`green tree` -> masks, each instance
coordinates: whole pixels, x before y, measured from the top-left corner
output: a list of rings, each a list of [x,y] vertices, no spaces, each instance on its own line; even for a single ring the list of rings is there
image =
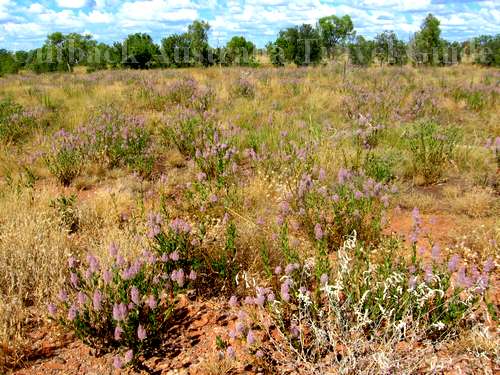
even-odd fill
[[[338,17],[334,15],[324,17],[319,20],[318,25],[319,33],[321,37],[322,44],[327,50],[329,57],[332,57],[338,47],[344,44],[354,37],[355,33],[353,23],[349,15],[345,15],[342,17]]]
[[[375,41],[366,40],[363,36],[357,36],[355,42],[349,44],[348,48],[349,50],[349,56],[352,64],[360,66],[368,66],[372,64],[375,46]]]
[[[190,56],[190,41],[187,34],[173,34],[162,40],[161,47],[161,53],[162,65],[169,67],[187,67],[191,65]]]
[[[195,20],[188,28],[187,37],[189,41],[190,49],[190,57],[193,65],[199,65],[206,66],[210,65],[214,62],[210,60],[210,49],[208,41],[208,33],[210,29],[210,25],[206,21],[201,21]]]
[[[483,35],[474,39],[472,45],[471,50],[473,50],[474,59],[475,63],[483,65],[488,66],[500,67],[500,33],[494,36]]]
[[[318,63],[322,57],[322,53],[320,37],[318,32],[314,27],[309,24],[302,24],[304,25],[289,28],[280,32],[278,37],[272,48],[276,48],[282,54],[285,61],[294,63],[298,66],[304,66]]]
[[[377,57],[380,64],[386,63],[390,65],[401,65],[406,64],[407,60],[407,52],[405,43],[399,39],[394,31],[385,31],[375,36],[375,54]]]
[[[122,48],[122,64],[127,67],[135,69],[145,69],[154,67],[157,62],[156,59],[159,54],[159,48],[153,41],[150,35],[143,33],[136,33],[128,36],[124,42]]]
[[[20,67],[16,60],[15,55],[12,53],[4,49],[0,49],[0,76],[2,76],[6,74],[13,74],[17,73]]]
[[[284,66],[285,62],[285,58],[283,49],[276,43],[278,42],[269,42],[266,46],[266,51],[271,63],[275,66]]]
[[[49,34],[43,46],[35,51],[32,55],[30,63],[30,67],[37,73],[57,71],[63,71],[72,72],[75,65],[84,65],[86,61],[88,52],[96,43],[90,35],[83,35],[75,33],[71,33],[66,35],[60,32]]]
[[[246,40],[243,36],[234,36],[227,44],[225,54],[226,63],[234,65],[246,66],[255,65],[256,63],[254,56],[255,49],[255,45],[251,42]]]
[[[444,50],[446,47],[446,42],[439,37],[441,36],[440,22],[436,17],[429,13],[422,23],[420,31],[416,33],[411,43],[411,46],[413,50],[413,59],[415,63],[430,65],[444,65]]]

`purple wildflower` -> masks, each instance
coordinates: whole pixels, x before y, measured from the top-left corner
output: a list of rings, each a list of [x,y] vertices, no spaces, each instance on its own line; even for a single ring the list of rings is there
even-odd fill
[[[260,294],[254,299],[254,303],[257,305],[262,307],[264,305],[266,298],[264,294]]]
[[[76,288],[78,287],[79,282],[78,275],[76,273],[72,272],[70,274],[70,281],[73,287]]]
[[[136,286],[132,286],[130,294],[132,302],[136,305],[139,305],[140,303],[140,294],[138,289]]]
[[[275,301],[275,294],[272,292],[270,292],[267,297],[268,302],[272,302]]]
[[[68,296],[66,291],[63,289],[61,289],[58,295],[59,300],[62,302],[66,302],[68,300]]]
[[[230,359],[234,359],[236,357],[236,353],[233,347],[232,346],[228,346],[226,350],[227,355]]]
[[[55,316],[57,312],[57,309],[55,305],[56,304],[50,303],[48,305],[48,311],[51,316]]]
[[[441,258],[441,252],[440,248],[438,244],[434,244],[432,247],[431,252],[431,256],[434,261],[439,262]]]
[[[238,301],[237,297],[233,295],[229,300],[229,305],[233,308],[237,307],[238,303]]]
[[[455,272],[458,268],[458,267],[460,260],[460,256],[456,254],[454,254],[450,259],[448,263],[448,271],[451,273]]]
[[[458,285],[463,288],[467,289],[471,287],[473,283],[470,277],[467,276],[465,267],[461,267],[458,271],[457,280]]]
[[[322,285],[326,285],[328,282],[328,276],[325,272],[325,274],[322,274],[320,278],[320,282]]]
[[[246,340],[248,345],[253,345],[255,342],[255,338],[252,330],[249,330],[247,335]]]
[[[147,336],[146,331],[142,325],[140,323],[137,330],[137,335],[139,340],[141,341],[145,340]]]
[[[68,319],[69,321],[73,321],[77,316],[77,313],[78,311],[75,305],[73,304],[72,304],[68,311]]]
[[[157,305],[157,302],[154,296],[150,294],[146,301],[146,303],[151,310],[155,309]]]
[[[101,292],[99,290],[95,290],[92,301],[94,310],[98,312],[101,308],[102,301],[103,297]]]
[[[431,264],[427,264],[424,268],[424,281],[428,283],[432,281],[433,277],[433,271],[432,266]]]
[[[77,295],[77,300],[79,305],[82,306],[86,304],[87,300],[87,295],[82,292],[78,292]]]
[[[192,270],[191,270],[188,277],[189,279],[189,280],[193,281],[196,280],[197,276],[197,275],[196,271]]]
[[[321,225],[318,223],[317,223],[314,228],[314,232],[316,240],[320,241],[323,237],[324,234]]]
[[[494,270],[495,266],[495,263],[492,257],[488,257],[486,261],[484,263],[483,268],[483,272],[487,273],[487,274]]]
[[[133,357],[133,350],[131,349],[127,351],[124,356],[124,363],[126,364],[132,361]]]
[[[412,275],[409,279],[408,284],[409,289],[411,290],[415,289],[417,283],[417,279],[416,276]]]
[[[282,272],[282,268],[281,266],[277,266],[274,271],[274,272],[276,275],[280,275]]]
[[[119,356],[115,356],[113,361],[113,365],[115,369],[120,369],[124,366],[123,365],[121,358]]]
[[[124,332],[120,325],[117,325],[114,331],[114,338],[116,341],[120,341],[121,340],[121,336]]]
[[[112,279],[112,274],[110,270],[105,270],[103,273],[102,277],[105,284],[105,285],[109,285]]]

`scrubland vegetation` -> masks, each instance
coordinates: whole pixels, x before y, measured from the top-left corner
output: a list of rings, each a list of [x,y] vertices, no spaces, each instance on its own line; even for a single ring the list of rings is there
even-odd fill
[[[6,371],[29,363],[33,332],[49,329],[70,333],[110,360],[109,367],[136,369],[153,353],[174,321],[178,296],[188,296],[190,303],[207,299],[228,309],[233,319],[211,345],[215,357],[201,360],[202,373],[240,372],[245,368],[271,373],[404,373],[429,372],[454,367],[448,359],[462,355],[487,373],[498,366],[498,291],[494,288],[498,278],[500,129],[499,70],[463,65],[445,68],[382,67],[361,69],[334,64],[313,68],[216,68],[177,70],[123,71],[41,75],[23,74],[0,79],[0,317],[1,363]]]

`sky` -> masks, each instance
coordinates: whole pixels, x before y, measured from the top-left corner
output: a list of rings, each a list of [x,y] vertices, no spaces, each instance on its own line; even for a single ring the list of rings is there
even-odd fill
[[[411,34],[418,30],[423,19],[431,11],[441,22],[442,36],[449,40],[463,40],[482,34],[500,34],[500,0],[351,0],[147,0],[42,0],[36,1],[14,0],[0,0],[0,47],[11,50],[30,49],[40,46],[48,34],[54,31],[88,33],[101,42],[121,41],[129,34],[137,32],[148,32],[156,42],[173,33],[184,32],[192,21],[198,19],[207,21],[211,24],[210,41],[211,46],[223,46],[233,35],[241,35],[253,41],[258,47],[262,47],[269,41],[275,40],[277,33],[283,28],[304,23],[315,24],[319,18],[329,15],[341,16],[347,14],[351,16],[357,33],[370,38],[384,30],[395,30],[401,39],[407,40]]]

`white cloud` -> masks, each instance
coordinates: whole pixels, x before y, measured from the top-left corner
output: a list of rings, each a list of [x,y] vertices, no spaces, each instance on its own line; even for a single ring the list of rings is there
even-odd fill
[[[45,10],[44,6],[39,3],[33,3],[28,7],[27,11],[30,13],[40,13],[44,11]]]
[[[72,8],[77,9],[82,8],[87,4],[87,0],[57,0],[57,3],[59,7],[64,8]]]
[[[84,20],[89,23],[96,24],[108,24],[113,22],[114,18],[112,14],[110,13],[102,12],[98,10],[92,10],[89,14],[83,13],[85,12],[79,12],[78,17]]]
[[[421,10],[429,9],[431,5],[431,0],[364,0],[362,3],[367,6],[380,8],[381,7],[388,7],[394,9],[394,8],[400,11]]]

